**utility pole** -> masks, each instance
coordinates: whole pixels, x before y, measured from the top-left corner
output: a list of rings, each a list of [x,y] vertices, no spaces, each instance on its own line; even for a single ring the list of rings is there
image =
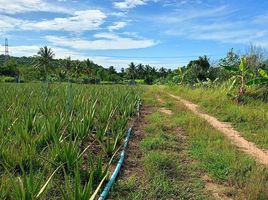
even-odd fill
[[[6,37],[5,42],[5,61],[6,63],[9,57],[9,53],[8,44],[8,40]]]

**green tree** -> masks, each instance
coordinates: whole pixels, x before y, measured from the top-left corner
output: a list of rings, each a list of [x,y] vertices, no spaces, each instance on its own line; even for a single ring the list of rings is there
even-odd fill
[[[251,43],[248,48],[245,57],[246,57],[249,68],[254,74],[255,78],[256,77],[260,74],[258,72],[260,68],[262,68],[264,64],[265,60],[265,59],[267,56],[267,52],[263,47],[255,45]]]
[[[63,65],[65,71],[65,75],[66,75],[69,82],[71,75],[72,71],[71,73],[72,68],[72,64],[71,57],[67,57],[65,60],[64,58]]]
[[[19,75],[18,62],[17,64],[16,60],[12,59],[9,59],[8,61],[3,64],[4,65],[0,67],[0,75],[2,75],[16,77]]]
[[[136,76],[136,66],[132,61],[129,65],[129,67],[127,69],[127,74],[128,78],[133,79],[131,80],[135,80]]]
[[[234,52],[233,48],[231,49],[227,52],[227,53],[226,57],[222,59],[220,59],[219,64],[221,66],[238,66],[240,62],[240,58],[239,55]]]
[[[112,76],[112,74],[116,74],[116,70],[115,70],[114,66],[110,66],[108,69],[108,71]]]
[[[163,67],[161,67],[158,71],[159,74],[157,75],[160,77],[164,77],[164,79],[167,75],[167,70]]]
[[[195,80],[204,81],[206,81],[208,77],[209,73],[210,66],[209,59],[206,55],[202,57],[201,56],[196,60],[191,60],[187,66],[188,69],[192,69],[190,70],[192,74],[191,73],[191,78],[195,78]]]
[[[38,52],[36,57],[37,59],[37,66],[42,69],[40,70],[44,73],[44,77],[47,82],[48,80],[48,73],[49,71],[52,67],[52,62],[55,55],[51,48],[49,48],[46,46],[43,47],[41,47]]]
[[[121,78],[125,78],[126,72],[125,74],[125,69],[123,68],[121,68],[121,70],[119,74],[119,75]]]
[[[140,63],[140,64],[137,65],[137,70],[136,68],[137,74],[137,78],[140,79],[144,79],[144,65]]]
[[[93,74],[93,67],[94,63],[90,60],[88,59],[85,61],[86,65],[86,73],[88,76],[92,76]]]
[[[147,84],[152,84],[154,80],[153,73],[153,68],[151,66],[147,65],[146,64],[144,71],[145,77],[144,78],[144,82]]]

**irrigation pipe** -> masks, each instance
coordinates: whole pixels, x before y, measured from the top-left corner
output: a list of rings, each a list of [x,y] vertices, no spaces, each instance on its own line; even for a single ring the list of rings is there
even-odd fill
[[[130,137],[132,132],[132,128],[129,128],[127,132],[127,134],[125,140],[123,149],[120,155],[120,158],[113,173],[101,194],[98,200],[105,200],[108,194],[116,179],[123,163],[125,155],[125,153]],[[141,102],[139,99],[137,106],[137,109],[138,117],[140,116],[140,112]]]

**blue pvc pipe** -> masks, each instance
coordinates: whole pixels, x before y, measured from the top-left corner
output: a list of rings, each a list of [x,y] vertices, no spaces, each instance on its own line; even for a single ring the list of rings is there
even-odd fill
[[[109,181],[106,185],[98,200],[105,200],[108,194],[108,193],[112,186],[115,181],[116,178],[120,170],[124,160],[125,155],[125,151],[131,134],[132,130],[132,128],[129,128],[128,130],[123,149],[120,155],[120,158],[112,175]]]
[[[124,144],[123,149],[120,155],[120,158],[112,175],[109,181],[106,185],[98,200],[105,200],[111,188],[114,183],[117,176],[120,170],[124,160],[125,154],[126,149],[132,132],[132,128],[129,128],[127,132],[127,135],[125,139],[125,143]],[[140,109],[141,105],[142,105],[140,100],[139,100],[137,105],[137,109],[138,117],[140,114]]]

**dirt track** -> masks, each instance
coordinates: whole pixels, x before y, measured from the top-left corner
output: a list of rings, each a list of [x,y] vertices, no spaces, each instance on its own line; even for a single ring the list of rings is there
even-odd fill
[[[182,99],[181,97],[170,94],[169,95],[169,96],[183,103],[187,108],[200,117],[206,120],[211,125],[216,129],[222,132],[226,137],[230,139],[232,143],[241,149],[241,150],[255,158],[256,160],[262,164],[267,165],[268,165],[268,153],[261,149],[256,146],[255,143],[248,141],[242,137],[240,133],[237,131],[230,125],[226,123],[220,121],[214,117],[211,116],[207,114],[203,113],[198,109],[198,105],[192,103],[192,102]]]

